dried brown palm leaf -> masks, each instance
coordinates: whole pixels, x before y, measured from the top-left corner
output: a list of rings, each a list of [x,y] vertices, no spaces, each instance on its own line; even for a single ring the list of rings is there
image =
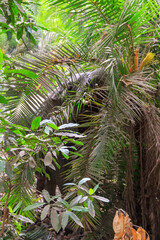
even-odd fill
[[[138,227],[138,228],[136,231],[133,227],[133,225],[129,216],[124,210],[120,209],[118,211],[117,209],[115,216],[113,220],[113,229],[115,234],[114,236],[114,240],[147,240],[149,239],[149,235],[148,234],[142,227]]]

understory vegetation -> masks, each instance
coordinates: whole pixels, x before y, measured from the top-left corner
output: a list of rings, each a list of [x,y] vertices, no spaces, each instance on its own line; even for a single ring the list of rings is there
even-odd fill
[[[160,56],[160,0],[38,0],[6,0],[0,2],[0,201],[0,239],[24,239],[29,240],[52,239],[107,239],[158,240],[160,236],[160,100],[159,92],[160,70],[159,66]]]

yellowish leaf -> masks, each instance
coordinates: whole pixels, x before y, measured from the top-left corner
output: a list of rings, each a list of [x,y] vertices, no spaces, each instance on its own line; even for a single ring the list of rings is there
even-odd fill
[[[137,240],[137,233],[135,229],[131,227],[131,229],[133,240]]]
[[[115,239],[117,239],[117,240],[122,238],[124,231],[124,217],[123,213],[119,210],[118,211],[117,210],[114,218],[113,221],[113,229],[115,233]]]
[[[146,65],[150,63],[151,63],[151,62],[153,59],[155,55],[154,53],[150,52],[149,52],[143,60],[140,65],[140,70]]]
[[[146,240],[146,231],[141,227],[140,226],[137,230],[137,234],[138,232],[141,236],[141,240]]]
[[[41,84],[39,84],[36,89],[37,92],[41,87]]]

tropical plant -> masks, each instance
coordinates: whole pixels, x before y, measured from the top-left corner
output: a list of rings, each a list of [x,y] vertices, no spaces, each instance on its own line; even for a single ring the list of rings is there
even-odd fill
[[[135,221],[149,232],[153,240],[157,239],[160,234],[159,229],[160,210],[158,201],[159,197],[159,131],[160,128],[158,88],[159,76],[159,68],[157,61],[159,54],[155,50],[159,40],[159,1],[137,0],[120,0],[116,1],[90,0],[67,1],[57,0],[47,0],[48,8],[61,12],[61,17],[72,21],[72,26],[81,23],[83,27],[83,33],[76,27],[72,27],[71,35],[79,36],[78,44],[70,38],[58,46],[53,47],[50,51],[32,53],[27,57],[22,57],[14,61],[14,66],[4,69],[4,76],[3,80],[4,92],[9,104],[5,110],[14,114],[9,118],[14,122],[26,124],[26,118],[30,122],[35,116],[40,115],[44,119],[48,114],[55,123],[69,122],[71,118],[80,123],[79,129],[86,130],[87,137],[83,140],[84,145],[81,150],[83,157],[77,157],[70,163],[72,171],[68,170],[68,178],[78,181],[83,177],[89,177],[95,182],[105,182],[107,186],[112,186],[118,191],[115,195],[110,191],[111,202],[114,202],[113,207],[117,206],[125,195],[125,208]]]
[[[28,1],[16,0],[18,1],[12,0],[8,0],[4,1],[1,1],[0,6],[0,37],[1,47],[5,51],[10,54],[15,54],[19,53],[21,54],[33,48],[37,43],[37,38],[39,37],[40,33],[36,32],[41,28],[41,26],[37,26],[33,18],[33,16],[39,6],[39,5],[37,1]]]
[[[84,136],[75,132],[70,130],[66,130],[67,127],[74,128],[78,124],[65,124],[58,127],[50,120],[44,119],[46,120],[41,121],[41,117],[38,117],[33,120],[31,125],[31,129],[18,125],[14,124],[7,120],[1,117],[0,120],[0,132],[5,134],[4,140],[1,139],[0,179],[0,192],[2,193],[1,200],[2,205],[1,206],[3,212],[2,225],[0,235],[9,234],[8,229],[6,233],[6,226],[8,218],[12,223],[17,226],[18,233],[21,229],[21,221],[24,222],[33,223],[34,215],[31,211],[27,213],[23,217],[23,209],[32,203],[35,198],[35,196],[33,192],[35,179],[35,172],[39,172],[44,174],[49,180],[50,177],[46,170],[47,167],[56,171],[56,168],[61,168],[56,159],[61,151],[67,162],[70,152],[72,149],[72,154],[76,154],[76,145],[83,144],[76,139],[79,137],[84,137]],[[40,151],[44,155],[38,158],[38,153]],[[6,100],[2,97],[1,102]],[[13,228],[11,223],[11,228]]]
[[[56,231],[57,232],[59,232],[61,228],[65,229],[69,222],[69,218],[79,226],[83,228],[84,228],[84,226],[86,231],[89,223],[91,223],[93,227],[94,226],[92,222],[94,221],[92,220],[91,220],[87,223],[86,224],[87,219],[84,213],[89,213],[92,218],[96,217],[95,216],[95,209],[93,201],[94,199],[105,202],[109,202],[110,201],[106,198],[99,196],[95,195],[96,190],[98,189],[99,185],[97,185],[92,189],[93,188],[88,188],[83,184],[92,179],[88,178],[82,178],[77,185],[74,183],[70,183],[64,184],[68,186],[69,186],[68,193],[62,198],[60,194],[55,196],[51,197],[48,191],[44,190],[42,191],[44,198],[47,201],[42,203],[35,203],[26,207],[23,211],[28,211],[34,209],[38,207],[44,206],[44,207],[41,213],[41,221],[42,221],[48,216],[46,215],[50,215],[51,222],[53,227]],[[81,213],[80,218],[74,213],[78,212]],[[72,200],[71,198],[72,195]]]

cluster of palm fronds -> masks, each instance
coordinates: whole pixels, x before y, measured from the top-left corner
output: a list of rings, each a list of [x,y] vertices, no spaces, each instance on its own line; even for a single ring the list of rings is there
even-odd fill
[[[30,121],[35,116],[40,115],[45,118],[50,117],[57,123],[73,121],[80,122],[79,131],[85,131],[87,136],[84,142],[84,146],[81,150],[83,157],[76,157],[71,163],[72,172],[69,168],[68,178],[73,178],[77,181],[81,178],[86,176],[101,182],[106,181],[113,186],[122,186],[118,189],[120,196],[125,191],[126,209],[143,227],[151,232],[153,240],[158,236],[159,221],[160,217],[159,198],[160,191],[159,186],[159,178],[160,152],[159,137],[160,126],[158,92],[159,71],[156,60],[156,53],[151,52],[159,40],[159,1],[137,0],[116,1],[90,0],[69,1],[55,0],[47,0],[48,7],[61,11],[61,16],[67,16],[77,25],[82,24],[84,30],[81,34],[82,41],[79,45],[68,41],[48,51],[39,52],[14,60],[14,66],[5,71],[6,81],[3,80],[9,103],[7,110],[12,113],[12,121],[23,124]],[[73,27],[72,34],[78,29]]]

